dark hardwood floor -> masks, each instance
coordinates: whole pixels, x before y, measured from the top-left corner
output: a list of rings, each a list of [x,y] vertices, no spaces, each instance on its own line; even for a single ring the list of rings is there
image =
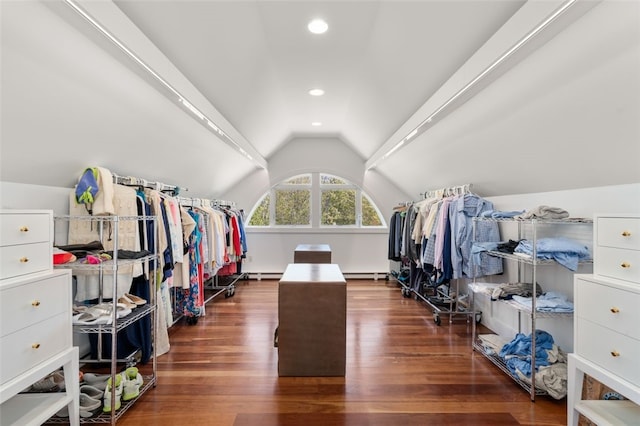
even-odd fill
[[[234,297],[226,299],[220,296],[207,305],[206,314],[194,325],[188,325],[182,320],[170,330],[171,351],[158,358],[158,385],[144,394],[120,419],[118,425],[201,425],[239,426],[306,425],[566,425],[566,401],[557,401],[549,397],[538,397],[533,404],[525,391],[480,355],[471,351],[471,325],[460,317],[451,325],[444,316],[440,327],[434,323],[432,313],[426,305],[411,298],[404,298],[396,284],[383,281],[354,280],[348,282],[347,369],[345,377],[277,377],[277,349],[273,347],[273,335],[277,322],[277,281],[239,281]]]

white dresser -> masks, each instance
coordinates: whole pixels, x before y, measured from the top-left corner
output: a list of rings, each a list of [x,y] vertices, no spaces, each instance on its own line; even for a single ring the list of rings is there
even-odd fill
[[[578,413],[599,425],[640,425],[640,215],[599,215],[594,218],[594,274],[576,275],[574,282],[574,353],[569,355],[568,366],[568,425],[578,425]],[[585,373],[624,396],[628,400],[596,400],[590,401],[581,399],[583,381]]]
[[[67,270],[54,271],[52,261],[53,212],[44,210],[0,210],[0,425],[40,425],[62,408],[68,405],[70,425],[79,425],[78,348],[72,346],[71,304],[72,300],[71,275]],[[42,378],[62,366],[67,389],[63,392],[47,393],[20,393]]]

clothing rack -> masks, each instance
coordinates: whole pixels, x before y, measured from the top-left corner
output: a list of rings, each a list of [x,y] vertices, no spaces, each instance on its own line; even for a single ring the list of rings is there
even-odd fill
[[[224,293],[225,298],[232,297],[235,293],[235,287],[237,282],[241,279],[247,279],[248,275],[244,273],[241,273],[230,277],[232,278],[224,283],[220,283],[220,278],[217,274],[212,276],[205,280],[203,290],[213,291],[213,294],[208,295],[203,302],[205,306],[219,295]],[[175,196],[178,202],[182,207],[210,207],[218,210],[223,209],[236,209],[236,203],[231,201],[216,199],[212,200],[203,198],[196,198]],[[197,317],[187,317],[187,324],[193,325],[197,323]],[[184,315],[181,314],[174,318],[173,324],[177,323]]]
[[[393,207],[393,211],[395,212],[400,211],[406,211],[408,207],[415,203],[413,201],[409,201],[407,202],[399,202]]]
[[[421,300],[433,310],[434,321],[437,325],[441,324],[440,314],[448,314],[450,323],[454,316],[461,315],[467,317],[474,316],[474,320],[478,319],[477,313],[467,311],[458,309],[459,279],[455,279],[455,292],[452,287],[450,281],[438,281],[438,276],[432,271],[420,272],[422,268],[415,269],[415,264],[407,259],[401,259],[401,267],[397,279],[404,297],[410,297],[413,293],[416,300]],[[424,200],[431,199],[441,199],[449,197],[458,196],[471,193],[472,183],[466,184],[425,191],[426,192],[419,194],[423,197],[423,201],[414,203],[415,206],[422,204]],[[430,295],[423,294],[422,288],[413,288],[415,284],[422,286],[424,281],[429,284],[429,290],[434,294]],[[409,269],[409,276],[405,278],[402,274],[403,270]],[[415,274],[418,280],[414,282],[412,276]],[[395,207],[393,211],[400,212]],[[408,277],[409,282],[405,282]]]
[[[149,181],[145,179],[136,177],[128,176],[120,176],[112,172],[113,179],[113,183],[118,184],[129,186],[136,186],[153,189],[162,192],[169,192],[175,195],[177,195],[181,190],[188,191],[188,188],[182,188],[175,185],[171,185],[156,181]]]
[[[208,206],[212,207],[225,208],[236,208],[236,203],[231,201],[221,200],[216,199],[212,200],[200,198],[177,197],[179,203],[184,206],[191,207]]]
[[[430,198],[440,198],[449,196],[460,195],[466,194],[471,192],[472,184],[468,182],[468,184],[442,188],[434,190],[429,190],[419,194],[425,199]]]

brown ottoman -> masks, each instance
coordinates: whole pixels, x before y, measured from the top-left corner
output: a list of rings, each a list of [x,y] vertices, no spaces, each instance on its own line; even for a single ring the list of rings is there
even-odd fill
[[[299,244],[294,251],[294,263],[331,263],[331,249],[329,245],[325,244]]]
[[[346,282],[337,264],[289,264],[279,283],[278,302],[278,376],[344,376],[346,360]]]

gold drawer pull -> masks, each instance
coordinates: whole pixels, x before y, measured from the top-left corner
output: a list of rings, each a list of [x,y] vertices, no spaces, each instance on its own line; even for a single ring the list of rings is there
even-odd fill
[[[611,313],[612,313],[616,314],[620,312],[619,308],[615,307],[611,307],[613,308],[610,308]]]
[[[26,263],[30,260],[26,257],[21,257],[19,261],[22,263]]]
[[[632,235],[630,231],[623,231],[621,235],[624,237],[630,237]]]
[[[39,349],[40,345],[39,343],[35,343],[30,346],[34,349]]]
[[[33,300],[35,301],[31,301],[33,302],[31,303],[33,307],[37,307],[40,306],[41,302],[37,300]]]
[[[622,262],[620,266],[623,268],[630,268],[631,266],[631,264],[627,262]]]
[[[614,350],[614,351],[609,352],[611,353],[611,356],[615,357],[619,357],[620,355],[620,353],[619,352]]]
[[[19,231],[21,232],[25,232],[25,233],[29,231],[29,228],[27,226],[23,226],[21,227],[20,227]]]

